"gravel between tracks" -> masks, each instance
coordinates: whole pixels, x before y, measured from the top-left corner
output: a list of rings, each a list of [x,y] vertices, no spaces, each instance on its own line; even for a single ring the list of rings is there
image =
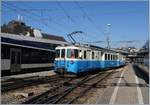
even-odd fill
[[[20,96],[16,96],[14,95],[17,91],[17,93],[22,92],[26,92],[24,93],[29,92],[33,92],[35,96],[36,95],[37,95],[43,92],[44,92],[49,89],[50,85],[48,84],[40,84],[42,85],[33,86],[25,87],[20,89],[14,90],[8,91],[10,92],[2,93],[1,96],[1,103],[4,104],[16,104],[21,103],[27,98]]]

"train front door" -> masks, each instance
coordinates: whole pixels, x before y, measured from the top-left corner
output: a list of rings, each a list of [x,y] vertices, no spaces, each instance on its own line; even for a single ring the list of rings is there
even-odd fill
[[[21,71],[21,49],[18,49],[12,48],[10,51],[11,65],[11,72],[17,72]]]

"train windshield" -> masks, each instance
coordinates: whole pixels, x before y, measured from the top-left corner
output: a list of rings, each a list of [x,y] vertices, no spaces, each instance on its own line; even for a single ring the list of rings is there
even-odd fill
[[[60,56],[60,50],[56,50],[56,58],[59,58]]]
[[[65,58],[65,49],[62,49],[61,52],[61,58]]]
[[[79,51],[76,49],[67,49],[67,58],[78,58],[78,57],[79,53],[78,55]]]

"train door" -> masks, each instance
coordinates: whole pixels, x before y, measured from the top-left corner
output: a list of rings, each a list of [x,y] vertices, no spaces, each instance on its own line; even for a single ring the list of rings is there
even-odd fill
[[[21,71],[21,49],[19,49],[11,48],[10,51],[11,65],[11,72],[17,72]]]
[[[87,58],[88,62],[87,65],[88,63],[87,67],[90,69],[92,67],[91,56],[91,50],[87,50]]]
[[[60,66],[63,68],[67,67],[66,66],[66,50],[65,49],[61,49],[61,57]]]

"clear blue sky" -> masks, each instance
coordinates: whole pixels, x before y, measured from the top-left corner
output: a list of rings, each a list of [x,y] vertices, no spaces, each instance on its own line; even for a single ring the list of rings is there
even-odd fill
[[[26,24],[35,28],[41,29],[42,31],[43,32],[51,34],[63,36],[67,39],[66,35],[74,31],[80,30],[86,33],[75,37],[77,41],[106,41],[106,37],[105,33],[107,28],[107,24],[111,24],[110,34],[111,46],[114,47],[126,46],[121,43],[117,43],[116,41],[130,41],[135,40],[139,41],[132,44],[140,47],[145,43],[148,38],[148,2],[146,1],[142,2],[108,2],[96,1],[86,2],[82,1],[82,2],[78,1],[64,2],[52,1],[54,2],[46,1],[35,2],[29,1],[21,1],[23,2],[15,1],[11,2],[6,1],[8,2],[2,2],[2,10],[1,17],[2,15],[2,20],[1,24],[7,23],[11,20],[17,19],[18,14],[19,15],[23,16],[23,20]],[[106,43],[102,43],[100,44],[96,44],[98,45],[106,47]]]

